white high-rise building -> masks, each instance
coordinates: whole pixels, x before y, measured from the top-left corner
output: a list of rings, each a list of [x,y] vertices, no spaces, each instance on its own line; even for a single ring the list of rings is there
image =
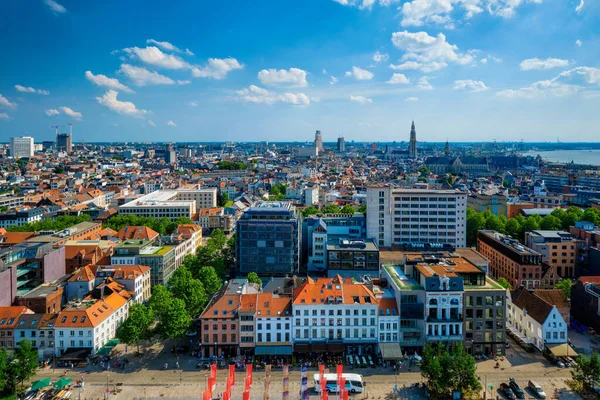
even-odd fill
[[[14,137],[10,138],[10,155],[16,159],[26,157],[32,157],[35,151],[34,138],[30,137],[22,136],[24,137]]]
[[[317,130],[315,134],[314,147],[318,149],[318,151],[323,151],[323,144],[322,135],[320,130]]]
[[[467,197],[466,193],[452,190],[441,190],[411,189],[389,186],[374,186],[367,189],[367,238],[373,238],[380,247],[390,247],[395,244],[426,244],[449,244],[455,247],[466,247],[466,215]]]

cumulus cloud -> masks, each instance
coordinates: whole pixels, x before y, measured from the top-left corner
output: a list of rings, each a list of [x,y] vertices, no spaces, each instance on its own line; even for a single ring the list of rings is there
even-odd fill
[[[141,117],[149,112],[146,110],[137,108],[134,103],[130,102],[119,101],[117,98],[119,92],[111,89],[106,92],[103,97],[97,97],[96,99],[98,103],[105,106],[111,110],[123,115],[133,116],[137,117]]]
[[[391,80],[386,81],[386,83],[391,84],[408,84],[411,82],[410,81],[404,74],[400,73],[394,73],[390,79]]]
[[[66,115],[79,120],[83,118],[83,116],[81,112],[77,112],[68,107],[64,106],[58,108]]]
[[[344,76],[351,77],[352,77],[357,80],[368,80],[372,79],[374,75],[371,72],[361,68],[354,66],[353,66],[351,71],[347,71]]]
[[[580,2],[578,6],[577,6],[575,10],[578,14],[582,12],[583,9],[585,4],[584,0],[580,0]]]
[[[483,81],[469,80],[455,80],[453,90],[462,90],[472,92],[477,92],[484,91],[489,89],[484,83]]]
[[[149,39],[145,41],[148,44],[152,44],[157,46],[166,51],[176,52],[180,53],[184,53],[188,55],[192,56],[195,54],[188,49],[182,50],[169,42],[163,41],[158,41],[153,39]]]
[[[338,78],[334,76],[330,76],[330,84],[333,85],[337,83],[338,83],[339,79]]]
[[[61,113],[56,109],[49,109],[45,111],[45,114],[48,116],[53,116],[58,115]]]
[[[26,87],[19,85],[15,85],[16,90],[20,92],[29,93],[35,93],[43,95],[49,95],[50,93],[49,91],[40,89],[35,89],[32,87]]]
[[[192,68],[192,75],[195,77],[206,77],[213,78],[218,80],[226,78],[227,75],[230,71],[243,69],[244,65],[240,63],[234,58],[219,59],[217,58],[210,58],[205,66],[196,66]]]
[[[0,113],[0,120],[8,120],[6,121],[10,120],[10,118],[8,114],[6,113]]]
[[[350,95],[350,97],[349,97],[351,101],[363,104],[373,103],[373,100],[370,98],[358,95],[359,96]]]
[[[287,93],[279,94],[251,84],[249,87],[238,91],[236,91],[238,98],[241,101],[260,104],[267,104],[271,105],[279,102],[284,103],[301,106],[306,106],[310,104],[310,98],[303,93]]]
[[[416,102],[420,99],[417,97],[408,97],[404,99],[404,102]]]
[[[258,74],[258,78],[263,85],[270,86],[306,87],[308,84],[306,78],[307,72],[301,69],[295,68],[290,68],[289,70],[281,69],[282,70],[272,69],[263,69]]]
[[[1,94],[0,95],[0,107],[14,108],[17,106],[16,103],[11,102]]]
[[[148,124],[151,126],[155,127],[156,125],[152,120],[148,120]]]
[[[496,92],[496,96],[507,98],[520,98],[531,99],[545,96],[560,97],[591,89],[597,90],[600,89],[600,68],[589,67],[581,66],[565,71],[550,80],[537,81],[528,86],[521,88],[504,90]]]
[[[53,0],[44,0],[44,4],[50,8],[54,13],[64,13],[67,11],[65,7]]]
[[[425,31],[417,32],[410,32],[406,31],[400,32],[396,32],[392,34],[392,42],[396,48],[405,52],[401,59],[404,63],[396,66],[390,65],[391,69],[419,69],[426,73],[441,69],[445,67],[450,63],[462,65],[471,64],[474,60],[473,55],[468,53],[460,53],[457,46],[447,42],[445,34],[440,33],[435,37],[428,35]]]
[[[174,127],[178,126],[171,120],[170,119],[167,123],[168,126]]]
[[[90,71],[86,71],[85,76],[88,80],[97,86],[102,87],[106,87],[110,89],[120,90],[124,92],[131,93],[135,93],[130,88],[123,84],[119,82],[119,80],[115,78],[109,78],[106,76],[101,74],[95,75]]]
[[[198,105],[198,103],[194,101],[191,101],[187,104],[192,107],[197,107]]]
[[[523,71],[536,70],[553,69],[551,68],[565,67],[569,65],[569,61],[567,60],[555,58],[540,59],[536,58],[526,59],[520,63],[520,69]]]
[[[423,90],[432,90],[433,88],[433,86],[429,83],[428,78],[427,76],[422,76],[417,83],[417,88]]]
[[[576,40],[575,44],[579,47],[583,46],[582,45],[582,41],[578,39],[579,40]]]
[[[389,55],[385,53],[380,53],[378,50],[373,56],[373,61],[375,61],[377,63],[383,62],[387,62],[389,58]]]
[[[157,85],[171,85],[176,83],[173,79],[142,67],[138,67],[127,64],[122,64],[119,71],[122,74],[128,77],[136,86]]]
[[[332,0],[335,2],[344,6],[353,7],[358,7],[359,9],[363,9],[370,10],[377,1],[375,0]],[[396,3],[400,0],[379,0],[378,3],[382,6],[386,7],[393,3]]]
[[[143,63],[157,67],[167,69],[179,70],[180,69],[189,69],[193,67],[190,64],[179,57],[171,54],[167,54],[161,51],[158,47],[152,46],[148,46],[144,48],[134,47],[122,49],[132,58],[138,59]]]

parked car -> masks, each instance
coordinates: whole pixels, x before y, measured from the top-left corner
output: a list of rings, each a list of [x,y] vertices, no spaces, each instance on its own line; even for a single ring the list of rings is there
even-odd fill
[[[525,398],[525,394],[524,391],[523,391],[515,380],[515,379],[511,377],[509,380],[509,385],[510,387],[513,391],[515,395],[518,399],[523,399]]]
[[[504,383],[501,383],[500,386],[500,390],[504,395],[507,398],[511,400],[516,400],[516,397],[513,391],[508,384]]]
[[[564,368],[565,366],[565,364],[561,361],[557,361],[556,364],[558,368]]]
[[[176,353],[187,353],[189,350],[189,346],[185,345],[179,345],[175,347],[170,348],[172,353],[178,352]]]
[[[537,398],[544,399],[546,399],[546,394],[541,386],[537,382],[529,380],[528,384],[529,388],[533,391]]]

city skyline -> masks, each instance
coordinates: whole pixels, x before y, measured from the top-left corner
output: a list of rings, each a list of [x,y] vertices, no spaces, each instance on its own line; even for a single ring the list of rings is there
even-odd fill
[[[164,10],[158,2],[137,3],[104,2],[100,4],[82,4],[69,0],[39,0],[26,5],[12,0],[0,5],[0,49],[7,55],[0,84],[0,141],[7,143],[10,137],[31,136],[37,141],[52,140],[56,134],[50,126],[74,122],[74,142],[139,141],[217,142],[224,141],[310,141],[316,129],[322,130],[325,144],[342,135],[346,141],[408,142],[410,120],[416,120],[419,142],[437,142],[502,141],[534,142],[558,135],[562,142],[598,140],[593,127],[600,122],[597,112],[600,77],[597,57],[600,5],[589,2],[477,0],[466,2],[426,0],[399,2],[391,0],[321,0],[288,5],[268,0],[247,8],[226,3],[204,5],[183,0]]]

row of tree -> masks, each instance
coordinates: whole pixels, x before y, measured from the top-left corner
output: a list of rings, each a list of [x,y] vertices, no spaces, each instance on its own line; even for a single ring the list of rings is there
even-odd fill
[[[193,221],[185,217],[180,217],[173,221],[167,217],[159,218],[142,216],[131,214],[119,214],[110,218],[106,221],[105,226],[114,230],[117,231],[126,226],[146,226],[164,236],[169,235],[175,231],[178,225],[183,224],[192,224]]]
[[[303,219],[311,215],[322,214],[353,214],[356,212],[366,214],[366,204],[356,208],[349,205],[345,205],[341,207],[335,204],[329,204],[321,211],[317,208],[313,206],[305,207],[301,212]]]
[[[26,232],[49,231],[60,231],[82,222],[90,221],[90,216],[86,214],[84,214],[77,216],[59,216],[55,219],[48,219],[30,224],[27,224],[19,226],[11,226],[7,228],[7,231],[12,232]]]
[[[217,164],[217,168],[220,170],[245,170],[249,167],[248,166],[247,164],[241,161],[238,161],[234,162],[225,160],[223,161],[219,161]]]
[[[11,394],[15,392],[19,382],[23,385],[24,381],[35,375],[38,369],[38,352],[33,346],[31,341],[25,340],[19,341],[19,347],[15,350],[14,354],[8,354],[5,349],[0,349],[0,394]]]
[[[482,229],[493,230],[509,235],[524,242],[526,232],[534,230],[568,230],[570,226],[574,226],[575,222],[583,220],[591,222],[596,225],[600,225],[600,210],[593,208],[589,208],[584,211],[578,207],[573,206],[566,209],[557,209],[548,215],[543,217],[539,215],[532,215],[526,218],[522,214],[508,220],[505,216],[497,216],[487,210],[482,213],[477,212],[471,208],[467,208],[467,242],[472,245],[476,244],[477,232]]]

